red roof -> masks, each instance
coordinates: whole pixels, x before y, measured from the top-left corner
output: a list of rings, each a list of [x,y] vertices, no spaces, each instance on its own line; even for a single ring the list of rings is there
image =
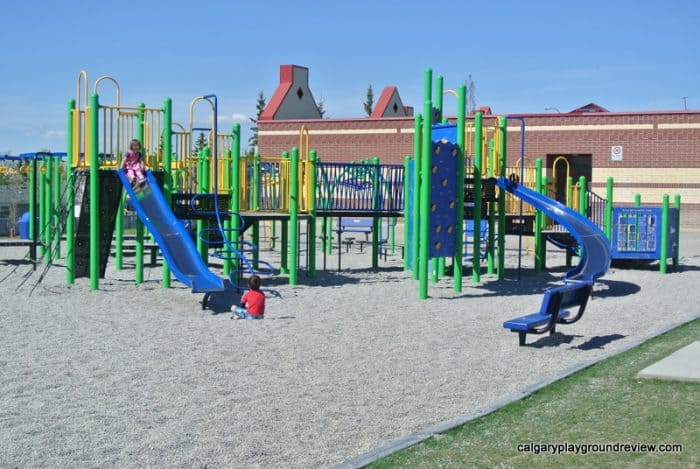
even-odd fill
[[[274,120],[274,117],[285,98],[289,92],[293,84],[293,73],[294,65],[289,64],[280,66],[280,83],[260,116],[259,120]]]
[[[591,113],[610,112],[610,111],[595,103],[592,102],[573,110],[569,113]]]
[[[382,118],[386,112],[390,102],[395,93],[398,94],[397,87],[395,86],[388,86],[384,88],[376,105],[370,116],[370,117],[375,118]],[[406,114],[406,109],[401,110]],[[396,108],[393,112],[397,112]]]

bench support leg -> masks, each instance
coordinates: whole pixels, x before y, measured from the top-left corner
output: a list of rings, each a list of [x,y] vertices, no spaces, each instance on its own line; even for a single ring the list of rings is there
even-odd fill
[[[526,341],[526,332],[519,331],[518,333],[519,335],[519,346],[524,346]]]

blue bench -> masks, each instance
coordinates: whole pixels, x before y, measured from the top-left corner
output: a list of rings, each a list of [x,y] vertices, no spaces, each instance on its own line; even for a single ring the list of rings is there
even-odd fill
[[[372,232],[373,224],[373,218],[338,218],[337,223],[337,231],[341,233],[344,232],[364,233],[367,241]]]
[[[474,220],[465,220],[464,230],[465,238],[463,242],[463,258],[470,258],[473,256],[474,234]],[[483,261],[487,256],[488,248],[488,220],[481,220],[480,229],[480,257]],[[470,252],[470,247],[472,248],[472,252]]]
[[[525,345],[526,335],[531,334],[555,333],[556,324],[570,324],[576,322],[583,316],[587,303],[592,291],[592,282],[573,282],[565,285],[552,288],[545,292],[540,309],[537,313],[515,318],[503,323],[503,327],[519,334],[519,346]],[[576,307],[579,309],[575,312],[571,309]]]

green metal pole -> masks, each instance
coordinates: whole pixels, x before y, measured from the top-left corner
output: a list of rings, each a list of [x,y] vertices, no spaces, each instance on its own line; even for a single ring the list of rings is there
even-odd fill
[[[259,211],[260,189],[260,156],[258,153],[254,153],[252,159],[252,180],[250,186],[250,198],[252,206],[253,211]]]
[[[126,198],[126,194],[122,194],[120,198],[115,221],[115,267],[118,271],[123,269],[123,250],[124,228],[124,206]]]
[[[232,126],[232,140],[231,145],[232,149],[231,160],[231,179],[231,192],[230,209],[232,214],[230,226],[236,246],[240,236],[240,220],[237,215],[240,211],[240,195],[241,191],[240,182],[240,166],[241,144],[241,135],[240,124],[237,123]],[[227,275],[229,275],[234,269],[238,269],[238,262],[233,260],[230,264],[230,269]]]
[[[456,292],[462,292],[463,271],[463,249],[464,227],[464,191],[466,140],[465,132],[466,120],[466,88],[463,84],[458,87],[457,104],[457,124],[456,141],[458,148],[457,160],[456,187],[456,203],[455,242],[455,250],[452,263],[453,269],[453,290]],[[442,91],[440,88],[440,99],[442,102]]]
[[[100,265],[100,239],[99,180],[99,142],[98,138],[99,134],[99,126],[98,122],[99,112],[99,98],[97,94],[90,95],[90,115],[89,124],[90,146],[89,150],[90,156],[90,174],[89,185],[90,207],[89,219],[90,221],[90,262],[89,266],[90,276],[90,290],[97,290],[99,287]]]
[[[225,155],[229,160],[229,164],[224,168],[225,176],[228,183],[224,186],[226,191],[228,191],[228,195],[232,198],[232,190],[233,186],[232,173],[232,166],[231,162],[232,158],[232,151],[228,150]],[[232,226],[233,216],[229,216],[223,220],[224,229],[224,233],[228,239],[232,232]],[[232,263],[231,259],[223,259],[223,275],[228,277],[232,271],[231,267]],[[231,212],[231,205],[232,201],[230,199],[228,208]]]
[[[668,242],[669,216],[669,195],[664,193],[662,201],[662,215],[661,236],[660,263],[660,272],[664,274],[667,273],[667,264]]]
[[[41,163],[38,167],[39,171],[39,208],[38,206],[39,214],[39,231],[38,236],[40,243],[39,256],[43,259],[47,252],[45,235],[46,227],[46,214],[45,209],[46,203],[45,199],[46,183],[46,160],[42,159]]]
[[[432,101],[432,71],[429,67],[424,73],[424,101]],[[432,126],[432,102],[431,103],[431,112],[424,116],[427,122],[428,122],[428,126]]]
[[[436,78],[436,82],[435,99],[434,98],[435,106],[438,111],[438,117],[437,115],[438,122],[442,122],[443,118],[443,94],[444,84],[443,86],[444,79],[442,75],[438,75]]]
[[[204,173],[206,169],[203,160],[203,149],[200,149],[197,155],[198,156],[197,163],[197,193],[200,194],[204,192],[204,186],[205,178]],[[203,249],[204,251],[204,243],[201,238],[200,234],[204,228],[204,220],[197,220],[196,225],[196,244],[200,257],[204,258]]]
[[[252,190],[251,201],[253,205],[252,208],[255,211],[259,211],[260,207],[260,155],[256,152],[253,156],[253,178],[251,186]],[[253,267],[258,270],[259,266],[260,232],[259,221],[255,220],[251,226],[252,230],[251,232],[252,242],[254,246],[252,258],[253,258]]]
[[[281,249],[280,272],[282,274],[289,274],[288,258],[289,256],[289,219],[283,219],[281,222]],[[282,153],[282,159],[288,159],[290,154],[286,151]]]
[[[29,168],[28,182],[29,214],[30,221],[29,228],[29,239],[34,243],[37,241],[36,222],[37,212],[37,189],[36,185],[37,177],[37,161],[36,156],[31,160]],[[37,261],[36,244],[34,244],[30,249],[30,257],[32,261]],[[71,267],[67,265],[67,271]],[[72,149],[72,145],[67,148]],[[71,135],[70,131],[67,135]]]
[[[260,254],[259,256],[260,245],[259,247],[260,239],[260,225],[258,220],[254,220],[251,226],[251,241],[254,246],[252,256],[252,264],[254,269],[259,269],[259,262]]]
[[[45,200],[44,207],[45,212],[46,228],[44,232],[46,249],[44,260],[47,265],[50,261],[50,256],[52,248],[53,231],[52,228],[52,191],[51,187],[53,176],[53,171],[52,158],[47,156],[45,157],[46,165],[46,173],[44,193]]]
[[[676,249],[673,258],[673,266],[677,267],[679,263],[680,241],[680,219],[681,201],[681,197],[679,193],[674,196],[674,207],[677,211],[676,220],[676,227],[675,225],[676,233]]]
[[[53,205],[52,200],[52,186],[54,178],[53,173],[54,171],[53,158],[45,155],[46,167],[46,173],[44,193],[44,208],[46,224],[46,228],[44,232],[45,237],[44,238],[46,249],[44,260],[47,265],[51,262],[52,253],[53,227],[53,222],[52,209]]]
[[[291,165],[290,198],[289,204],[290,208],[289,226],[290,236],[289,285],[297,285],[298,265],[298,257],[299,241],[298,222],[299,182],[298,178],[299,174],[299,152],[298,148],[294,147],[291,152],[290,165]]]
[[[138,217],[136,223],[135,257],[135,284],[141,284],[144,280],[144,225]],[[137,106],[139,109],[137,113],[137,138],[143,147],[145,133],[144,124],[145,110],[144,112],[145,104],[140,102]]]
[[[613,208],[613,195],[614,181],[612,177],[608,177],[606,180],[606,194],[605,217],[605,233],[609,241],[612,240],[612,230]]]
[[[534,243],[535,261],[535,272],[541,272],[543,268],[543,263],[541,245],[543,243],[541,231],[542,229],[542,225],[541,218],[544,216],[540,210],[536,210],[535,215],[534,227],[535,229]],[[535,158],[535,191],[541,194],[543,193],[542,170],[542,158]]]
[[[496,271],[495,264],[495,251],[494,246],[496,233],[495,218],[496,214],[495,205],[492,200],[488,205],[488,230],[487,263],[487,273],[492,276]],[[494,170],[496,165],[495,156],[494,139],[490,138],[488,147],[489,159],[488,177],[491,178],[495,177]]]
[[[585,217],[587,214],[586,198],[587,192],[587,184],[585,176],[580,176],[578,184],[579,186],[579,213]]]
[[[403,198],[404,201],[403,214],[403,265],[404,271],[408,270],[409,260],[408,243],[407,243],[409,236],[409,205],[408,201],[409,193],[409,186],[410,182],[408,179],[409,175],[410,155],[406,155],[404,161],[404,177]]]
[[[375,215],[379,208],[379,157],[374,157],[370,163],[374,165],[372,177],[373,189],[373,211],[375,214],[372,220],[373,227],[372,232],[372,269],[378,269],[379,253],[380,219]]]
[[[327,254],[330,255],[332,254],[332,249],[333,241],[332,243],[333,231],[333,217],[327,217],[326,232],[326,244]]]
[[[289,255],[289,219],[285,219],[281,221],[281,251],[280,270],[280,274],[289,274],[289,265],[288,261]]]
[[[205,146],[202,151],[202,165],[203,169],[202,174],[202,189],[201,193],[209,193],[211,192],[210,167],[212,159],[211,156],[211,150],[209,146]],[[206,242],[202,242],[200,254],[205,263],[208,263],[208,258],[209,244]],[[203,225],[206,228],[211,227],[208,221],[207,223]]]
[[[164,186],[163,194],[169,206],[171,203],[171,194],[173,189],[172,166],[172,100],[169,98],[165,98],[163,104],[163,155],[164,177]],[[162,283],[163,288],[169,288],[171,285],[171,277],[169,267],[165,258],[163,256],[162,265]]]
[[[634,207],[640,207],[641,205],[641,194],[634,194]]]
[[[270,248],[273,252],[276,248],[276,240],[277,236],[276,229],[276,221],[274,220],[270,220],[271,226]],[[325,240],[323,245],[322,243],[322,249],[325,249]]]
[[[74,155],[73,152],[73,112],[75,108],[75,100],[71,99],[68,103],[67,117],[66,166],[66,211],[66,284],[70,285],[74,283],[74,245],[75,241],[74,224],[74,208],[75,202],[74,179],[74,173],[72,163]],[[34,239],[33,234],[34,216],[32,210],[34,203],[30,198],[30,238]],[[30,185],[33,189],[33,171],[30,175]]]
[[[430,225],[429,221],[430,215],[430,181],[432,154],[432,131],[433,113],[431,91],[432,93],[432,69],[426,69],[424,76],[424,113],[425,118],[422,130],[421,148],[422,150],[420,170],[421,174],[420,197],[420,212],[421,216],[419,224],[420,236],[419,267],[419,299],[427,299],[428,295],[428,278],[430,243]]]
[[[432,146],[430,117],[427,117],[423,127],[421,166],[422,182],[420,188],[420,236],[419,273],[419,299],[427,299],[428,295],[428,280],[429,258],[430,248],[429,244],[430,238],[430,195],[431,189],[430,185],[431,163],[431,154]],[[432,103],[429,99],[424,102],[424,114],[431,117],[432,107]],[[426,81],[430,76],[431,70],[426,71]]]
[[[423,120],[420,114],[414,117],[413,164],[414,171],[413,178],[412,211],[410,218],[412,224],[411,243],[411,252],[407,254],[411,256],[412,277],[415,281],[419,279],[419,256],[420,234],[420,198],[421,176],[421,157],[422,145],[421,140],[422,124]]]
[[[61,207],[61,176],[60,167],[61,161],[60,157],[54,157],[53,162],[54,168],[53,173],[54,177],[52,182],[53,192],[53,224],[54,228],[53,237],[53,242],[55,246],[54,257],[53,255],[54,260],[61,258],[61,250],[60,246],[61,238],[60,217]]]
[[[321,230],[322,234],[321,239],[321,252],[324,253],[326,252],[327,246],[326,230],[328,222],[328,218],[326,217],[322,217],[321,222]],[[274,229],[273,232],[274,234]]]
[[[505,277],[505,255],[506,201],[506,195],[504,190],[499,190],[498,203],[498,279],[502,281]],[[506,177],[506,156],[507,146],[506,142],[507,136],[507,117],[498,117],[499,147],[499,177]]]
[[[472,280],[475,284],[480,281],[480,275],[481,271],[480,262],[481,230],[481,212],[482,198],[481,194],[482,164],[482,157],[483,137],[482,133],[483,127],[483,112],[477,112],[474,121],[474,206],[473,219],[474,223],[473,236]]]
[[[394,255],[396,251],[396,233],[395,226],[396,228],[397,217],[390,217],[389,222],[389,249],[391,254]]]
[[[539,256],[541,260],[541,268],[542,270],[546,269],[547,263],[546,255],[547,253],[547,244],[545,239],[542,239],[539,246],[540,252]],[[545,173],[542,176],[542,194],[549,197],[548,184],[548,177]],[[541,211],[540,216],[540,235],[546,229],[547,225],[547,218],[545,213]]]
[[[311,196],[309,203],[309,214],[310,218],[308,224],[307,242],[308,262],[308,276],[312,278],[315,276],[316,270],[316,243],[317,209],[316,205],[317,183],[317,170],[316,170],[318,158],[316,150],[311,150],[309,155],[310,167],[310,174]]]

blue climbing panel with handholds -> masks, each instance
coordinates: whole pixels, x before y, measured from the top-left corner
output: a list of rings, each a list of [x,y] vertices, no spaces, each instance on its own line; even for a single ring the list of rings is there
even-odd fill
[[[450,257],[454,255],[456,246],[457,218],[457,165],[459,150],[457,145],[445,139],[432,142],[431,152],[430,195],[430,258],[445,257]]]

